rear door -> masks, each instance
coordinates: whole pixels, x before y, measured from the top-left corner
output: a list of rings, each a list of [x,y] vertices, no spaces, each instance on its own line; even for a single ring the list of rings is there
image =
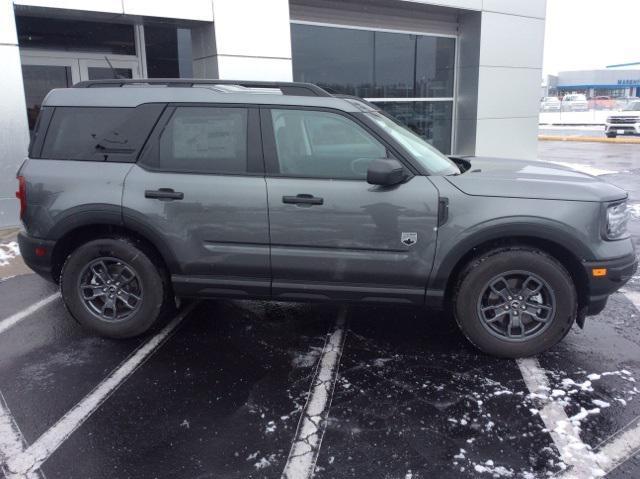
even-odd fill
[[[260,138],[258,110],[246,105],[172,105],[167,108],[147,143],[140,159],[126,178],[123,201],[124,222],[155,239],[170,260],[176,294],[243,297],[252,296],[270,296],[270,282],[267,198]]]
[[[422,303],[435,249],[438,203],[437,190],[425,176],[413,176],[407,169],[408,179],[404,183],[391,187],[372,186],[366,182],[367,167],[372,160],[399,156],[384,141],[354,117],[336,111],[280,107],[261,110],[268,188],[273,283],[272,292],[274,299],[341,299]]]

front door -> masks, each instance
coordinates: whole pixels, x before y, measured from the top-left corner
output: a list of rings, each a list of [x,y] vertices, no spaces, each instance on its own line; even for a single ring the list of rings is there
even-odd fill
[[[261,114],[268,172],[267,180],[271,240],[272,290],[274,299],[344,299],[380,301],[403,301],[422,304],[434,255],[438,206],[438,193],[427,177],[409,175],[408,181],[393,187],[374,186],[366,182],[366,172],[369,161],[397,155],[381,140],[352,118],[335,111],[283,108],[262,110]]]
[[[269,244],[267,197],[261,149],[258,110],[253,108],[206,105],[202,106],[168,106],[147,142],[140,160],[132,168],[125,181],[123,200],[124,224],[154,239],[167,250],[165,256],[170,258],[176,295],[232,296],[241,298],[259,296],[268,297],[270,293]]]

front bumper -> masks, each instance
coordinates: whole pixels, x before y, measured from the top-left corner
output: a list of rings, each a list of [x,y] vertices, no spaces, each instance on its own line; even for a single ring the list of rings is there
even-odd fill
[[[637,270],[638,266],[638,260],[634,254],[630,254],[621,258],[611,260],[597,261],[583,263],[589,280],[589,294],[586,315],[594,315],[600,313],[606,305],[608,297],[627,283]],[[594,277],[592,273],[593,269],[601,269],[606,268],[607,274],[603,276]]]
[[[55,245],[55,241],[33,238],[21,231],[17,238],[21,255],[26,265],[36,273],[49,281],[56,282],[52,275],[52,255]]]
[[[640,135],[640,123],[634,123],[636,124],[628,123],[623,124],[613,123],[605,123],[605,133],[615,133],[618,135]]]

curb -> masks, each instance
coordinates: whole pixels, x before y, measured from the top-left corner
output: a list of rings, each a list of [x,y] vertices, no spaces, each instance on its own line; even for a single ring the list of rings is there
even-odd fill
[[[614,138],[600,137],[578,136],[571,136],[539,135],[537,140],[544,141],[558,141],[581,142],[606,143],[629,144],[640,144],[640,138]]]

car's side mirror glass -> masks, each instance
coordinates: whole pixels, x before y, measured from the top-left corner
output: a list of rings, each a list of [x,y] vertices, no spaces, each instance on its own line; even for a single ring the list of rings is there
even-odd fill
[[[403,165],[398,160],[392,159],[380,159],[371,161],[367,170],[367,182],[372,185],[391,186],[401,183],[405,178],[405,173]]]

